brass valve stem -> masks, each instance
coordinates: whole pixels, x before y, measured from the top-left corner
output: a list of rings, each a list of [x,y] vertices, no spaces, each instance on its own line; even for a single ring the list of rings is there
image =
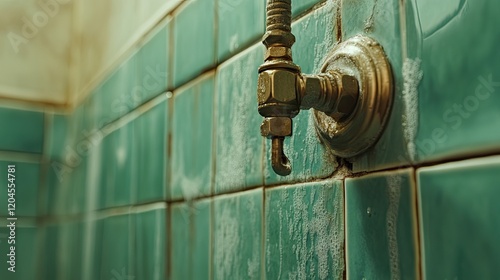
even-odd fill
[[[267,46],[266,62],[266,66],[261,67],[260,72],[265,71],[265,68],[276,68],[283,64],[284,61],[289,63],[287,65],[291,72],[300,73],[300,68],[293,63],[291,52],[291,48],[295,41],[295,37],[291,32],[292,13],[291,0],[269,0],[267,7],[267,18],[266,33],[263,42]],[[291,173],[291,165],[289,160],[283,151],[284,141],[284,137],[277,135],[271,133],[269,136],[272,142],[272,157],[271,162],[273,170],[278,174],[285,177]],[[298,112],[299,108],[294,108],[287,103],[285,111],[290,110],[286,115],[290,118],[290,127],[291,125],[291,120]],[[279,117],[277,115],[273,116],[268,116],[264,122],[269,122],[271,117]]]

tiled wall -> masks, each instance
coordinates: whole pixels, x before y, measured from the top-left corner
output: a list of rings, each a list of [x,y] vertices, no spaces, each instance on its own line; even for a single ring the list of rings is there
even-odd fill
[[[385,48],[394,72],[396,98],[388,126],[375,148],[348,162],[335,159],[317,137],[309,111],[301,112],[294,120],[294,136],[284,142],[293,165],[293,173],[285,178],[274,175],[269,165],[270,143],[259,135],[260,118],[256,106],[257,68],[262,62],[264,49],[259,40],[264,31],[265,0],[184,1],[130,51],[127,59],[72,112],[0,109],[0,124],[8,137],[0,137],[0,173],[11,163],[17,164],[18,270],[14,276],[5,270],[7,233],[5,199],[0,200],[0,258],[2,279],[340,279],[496,279],[496,265],[500,262],[498,185],[500,165],[500,105],[500,55],[496,50],[499,32],[495,12],[500,5],[486,0],[471,2],[458,1],[392,0],[294,1],[294,58],[304,72],[314,73],[321,67],[322,61],[336,43],[360,33],[376,38]],[[7,187],[5,179],[0,184],[3,198]]]

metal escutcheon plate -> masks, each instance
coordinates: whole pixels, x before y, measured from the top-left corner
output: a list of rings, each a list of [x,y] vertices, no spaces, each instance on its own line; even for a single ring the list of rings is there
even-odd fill
[[[367,36],[356,36],[339,44],[334,50],[322,68],[321,72],[332,71],[355,76],[359,82],[360,95],[354,112],[346,119],[338,122],[322,112],[314,110],[317,131],[323,140],[329,145],[336,156],[347,158],[353,157],[366,151],[376,143],[384,129],[391,111],[393,99],[393,78],[391,68],[383,49],[379,43]]]

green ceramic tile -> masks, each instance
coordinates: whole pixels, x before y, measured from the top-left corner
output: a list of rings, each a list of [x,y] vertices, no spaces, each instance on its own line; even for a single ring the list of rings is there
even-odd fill
[[[88,154],[80,157],[74,149],[67,156],[72,159],[67,161],[56,158],[52,159],[48,164],[44,175],[45,183],[43,190],[40,195],[44,197],[40,200],[42,204],[40,211],[45,214],[54,215],[67,215],[84,213],[86,203],[89,198],[86,197],[86,189],[88,178],[87,173],[88,169]]]
[[[347,178],[345,183],[346,195],[346,235],[347,279],[419,279],[416,217],[415,192],[413,173],[411,169],[374,174],[352,179]]]
[[[105,159],[107,155],[104,144],[104,141],[99,142],[88,156],[86,164],[86,182],[84,191],[85,197],[85,211],[95,211],[101,209],[105,206],[107,190],[106,183],[108,174],[106,172],[110,169],[104,166],[106,162]]]
[[[88,151],[92,149],[92,145],[87,145],[87,141],[84,139],[88,139],[92,134],[97,132],[97,126],[94,122],[96,116],[95,112],[89,109],[90,103],[87,98],[82,105],[80,105],[70,113],[66,114],[53,114],[47,117],[51,119],[49,129],[50,145],[49,143],[48,155],[52,158],[63,160],[66,165],[71,165],[71,163],[87,155]]]
[[[337,2],[330,1],[326,5],[315,11],[305,16],[292,24],[292,32],[296,37],[296,41],[292,48],[294,62],[300,66],[303,73],[314,74],[319,72],[330,51],[336,46],[338,41],[337,36],[337,32],[338,28],[335,20],[337,16]]]
[[[65,152],[65,147],[70,143],[74,142],[73,138],[77,135],[70,135],[71,128],[69,115],[57,114],[53,114],[49,116],[51,119],[51,124],[48,132],[50,136],[50,141],[48,155],[52,158],[64,158]]]
[[[76,167],[68,171],[66,178],[62,179],[62,181],[58,178],[54,171],[49,168],[48,172],[49,172],[46,186],[44,203],[43,211],[51,215],[70,215],[83,213],[85,209],[86,198],[85,191],[87,179],[87,164],[86,159],[83,159],[81,163]]]
[[[230,195],[218,196],[213,201],[213,247],[212,267],[213,279],[262,279],[262,264],[263,245],[262,232],[263,223],[262,219],[263,213],[263,189],[253,190]]]
[[[160,201],[166,199],[167,188],[165,182],[167,166],[167,152],[168,142],[167,138],[168,124],[167,120],[168,110],[168,100],[164,95],[156,106],[140,116],[134,121],[135,137],[135,153],[137,160],[133,168],[137,168],[137,175],[138,181],[137,185],[132,187],[137,188],[137,201],[140,203],[150,201]]]
[[[401,72],[401,54],[402,50],[401,41],[399,1],[395,0],[377,0],[359,1],[343,0],[341,8],[342,12],[342,40],[344,41],[358,34],[362,34],[376,39],[383,47],[393,67],[395,72]]]
[[[46,152],[49,157],[51,158],[56,156],[61,158],[63,154],[63,148],[66,144],[67,139],[66,135],[69,129],[68,126],[67,115],[46,113],[46,116],[48,125],[46,132],[48,136],[49,141],[47,146],[48,148]]]
[[[190,198],[209,195],[211,191],[212,171],[213,115],[214,75],[208,75],[199,80],[194,81],[186,87],[174,92],[173,109],[172,140],[172,149],[171,198],[173,199]]]
[[[84,158],[80,166],[75,169],[71,187],[72,191],[70,197],[71,204],[69,208],[69,213],[74,214],[81,214],[85,212],[87,199],[86,193],[87,193],[86,187],[88,186],[88,181],[87,174],[88,163],[87,158]]]
[[[410,153],[408,149],[411,145],[409,140],[415,133],[415,128],[413,121],[416,115],[413,111],[415,107],[412,103],[411,87],[406,89],[406,95],[404,84],[411,85],[409,80],[405,78],[402,59],[403,51],[400,27],[400,14],[399,10],[400,0],[383,0],[355,1],[343,0],[342,5],[342,40],[346,40],[356,35],[361,34],[374,38],[381,44],[385,51],[392,68],[394,81],[394,99],[391,114],[387,124],[380,138],[373,148],[352,160],[354,172],[384,169],[404,165],[414,159],[415,155]]]
[[[320,2],[327,2],[328,4],[328,1],[333,2],[333,0],[306,0],[296,1],[292,0],[292,14],[294,17],[301,14],[312,7],[314,5]]]
[[[69,174],[67,180],[65,179],[63,183],[69,185],[70,192],[66,195],[74,199],[68,203],[73,203],[81,206],[73,207],[77,209],[82,209],[78,214],[97,210],[106,206],[106,199],[111,196],[111,188],[108,183],[112,181],[108,176],[115,175],[114,166],[111,159],[115,156],[117,146],[111,147],[109,136],[109,132],[108,128],[97,131],[78,142],[88,147],[88,151],[81,154],[81,160],[75,168],[67,164]],[[129,184],[133,185],[133,190],[132,194],[134,198],[136,182],[128,182],[121,187],[125,187]],[[137,168],[136,170],[124,177],[131,179],[138,172]],[[62,196],[54,202],[66,201],[65,196]],[[78,153],[80,144],[76,144]],[[131,138],[127,138],[132,146]],[[114,178],[115,181],[121,178]]]
[[[58,259],[59,251],[58,249],[60,237],[60,228],[57,224],[43,227],[43,244],[41,244],[41,250],[38,254],[43,256],[43,259],[40,259],[38,265],[39,272],[41,276],[40,279],[50,279],[57,280],[59,267],[58,266]]]
[[[265,181],[267,185],[283,182],[288,182],[309,180],[312,178],[322,178],[327,177],[332,174],[336,166],[335,158],[328,152],[329,148],[322,144],[316,132],[314,120],[311,111],[302,111],[293,120],[293,136],[285,139],[285,153],[290,159],[292,166],[292,173],[285,178],[274,173],[271,166],[271,140],[266,140]],[[336,17],[336,7],[332,2],[313,13],[302,18],[292,25],[292,31],[295,35],[297,40],[292,49],[295,63],[299,65],[304,73],[318,73],[323,61],[327,54],[336,44],[336,28],[335,23],[332,19]]]
[[[73,222],[71,223],[60,225],[60,233],[58,243],[58,247],[50,249],[48,250],[57,250],[57,261],[58,279],[82,279],[83,271],[82,263],[83,249],[83,224],[79,222]]]
[[[264,140],[260,133],[262,118],[258,113],[256,96],[257,86],[257,69],[263,60],[264,48],[262,44],[257,44],[220,66],[217,73],[217,84],[215,117],[216,147],[216,165],[215,192],[220,193],[252,186],[258,186],[263,184],[263,146]]]
[[[134,89],[138,88],[142,88],[137,78],[138,60],[138,53],[134,53],[116,68],[91,94],[89,103],[86,106],[85,110],[95,112],[84,117],[93,117],[94,126],[99,129],[105,125],[110,123],[129,112],[136,107],[135,104]]]
[[[102,206],[106,208],[127,205],[131,205],[135,199],[136,195],[136,187],[138,174],[137,157],[137,151],[135,147],[136,138],[134,137],[135,133],[134,128],[134,122],[130,122],[114,131],[103,139],[102,174],[99,191],[102,196],[101,199]]]
[[[62,184],[58,178],[58,173],[63,174],[59,171],[59,166],[62,165],[61,160],[54,159],[50,162],[46,172],[45,179],[45,193],[43,194],[44,198],[42,199],[44,214],[51,216],[55,215],[62,212],[61,201],[58,200],[59,192]],[[69,180],[70,175],[66,174],[65,175],[62,180]]]
[[[90,235],[87,240],[84,241],[87,249],[86,252],[86,256],[83,264],[86,268],[85,275],[84,279],[100,279],[101,275],[101,269],[103,265],[104,260],[103,259],[103,247],[107,246],[104,240],[104,219],[99,219],[97,220],[92,220],[87,222],[86,227],[86,233]],[[120,243],[122,239],[123,235],[124,234],[120,234]],[[123,276],[127,276],[127,270],[126,270]],[[111,279],[114,275],[105,277]],[[120,267],[119,276],[122,272]]]
[[[38,252],[37,241],[40,232],[37,228],[31,227],[20,227],[18,221],[15,232],[15,244],[9,244],[7,237],[10,233],[6,220],[2,219],[0,223],[0,251],[2,252],[0,255],[0,277],[3,279],[16,280],[37,279],[37,256]],[[12,266],[7,263],[12,258],[7,254],[11,254],[10,246],[15,246],[15,265],[14,272],[9,271],[8,268]]]
[[[116,177],[114,173],[115,165],[115,149],[113,141],[110,134],[103,139],[102,146],[100,161],[101,168],[101,172],[99,178],[99,187],[97,188],[98,192],[96,199],[99,201],[96,206],[97,209],[102,209],[112,207],[112,200],[114,193]]]
[[[344,257],[343,185],[342,181],[329,181],[320,183],[311,183],[302,185],[274,188],[266,190],[265,225],[265,249],[266,279],[342,279],[345,272]]]
[[[74,161],[74,164],[68,164],[68,161],[61,160],[57,158],[53,158],[47,165],[47,169],[44,176],[45,182],[45,186],[40,193],[43,197],[40,201],[42,204],[41,211],[50,215],[71,214],[76,214],[83,213],[86,201],[85,190],[87,183],[87,156],[82,157],[78,156],[78,160]],[[77,154],[75,149],[70,154],[72,158]]]
[[[205,70],[214,65],[216,52],[215,49],[216,36],[215,23],[215,0],[210,0],[198,1],[186,1],[184,6],[176,11],[174,15],[173,26],[173,39],[174,49],[172,53],[173,59],[173,86],[177,87],[195,77]]]
[[[182,203],[172,205],[171,210],[171,256],[170,264],[171,270],[170,279],[209,279],[210,245],[210,200],[201,200]]]
[[[266,0],[218,0],[218,59],[221,61],[228,57],[237,53],[250,44],[259,40],[265,32]]]
[[[133,215],[123,215],[110,217],[103,220],[103,230],[101,254],[100,277],[97,279],[110,279],[120,277],[127,279],[131,277],[135,277],[135,266],[133,262],[135,255],[135,247],[133,243],[134,237]]]
[[[407,21],[408,29],[412,32],[408,39],[408,45],[413,45],[413,55],[421,61],[421,70],[423,77],[418,88],[418,132],[415,138],[415,146],[419,161],[426,161],[453,157],[473,153],[485,153],[493,149],[499,150],[500,130],[492,128],[500,123],[500,112],[497,105],[500,101],[500,54],[496,46],[500,43],[500,30],[495,27],[499,22],[496,11],[500,8],[500,2],[482,0],[471,2],[449,0],[436,3],[429,1],[414,1],[407,4],[413,17]]]
[[[42,153],[44,137],[44,113],[38,112],[5,108],[0,108],[0,124],[2,137],[0,139],[0,150],[34,153]]]
[[[194,235],[196,232],[190,229],[190,222],[191,210],[189,205],[185,204],[172,204],[170,211],[170,235],[171,243],[169,264],[170,268],[170,272],[169,279],[190,279],[190,273],[195,269],[190,266],[189,258],[190,260],[190,235]]]
[[[158,280],[165,279],[166,261],[167,250],[166,245],[167,240],[166,231],[166,208],[162,208],[145,212],[140,212],[135,214],[135,218],[136,222],[135,227],[135,233],[136,253],[133,257],[136,268],[135,279],[145,279]]]
[[[6,194],[13,194],[15,210],[15,216],[38,216],[38,200],[39,182],[40,164],[9,161],[0,161],[0,173],[2,173],[2,180],[0,180],[0,190],[2,194],[2,199],[0,199],[0,216],[8,216],[9,211],[7,207],[12,208],[8,199],[12,198]],[[8,175],[9,165],[14,165],[15,167],[12,174],[15,177],[10,177],[11,181],[8,181]],[[9,184],[14,184],[14,188],[9,188]],[[12,191],[9,189],[15,189]]]
[[[144,44],[139,47],[140,49],[138,53],[138,83],[136,87],[129,91],[130,95],[126,97],[130,106],[134,108],[141,104],[145,101],[164,92],[167,88],[168,78],[168,68],[169,63],[167,55],[169,51],[169,43],[168,41],[170,32],[171,22],[170,17],[168,19],[162,22],[153,32]]]
[[[498,274],[498,263],[500,263],[500,243],[498,237],[500,230],[500,223],[498,216],[500,209],[498,202],[500,191],[498,187],[500,164],[500,157],[493,157],[465,161],[421,169],[418,173],[422,254],[423,254],[423,274],[426,279],[496,279]]]
[[[45,204],[43,209],[50,214],[61,213],[82,213],[85,197],[83,194],[87,179],[87,162],[89,157],[98,147],[103,137],[103,131],[89,126],[86,128],[84,122],[87,114],[83,111],[84,103],[70,114],[65,115],[61,114],[55,114],[51,116],[50,136],[51,142],[48,154],[50,157],[45,178],[46,184],[43,195]]]

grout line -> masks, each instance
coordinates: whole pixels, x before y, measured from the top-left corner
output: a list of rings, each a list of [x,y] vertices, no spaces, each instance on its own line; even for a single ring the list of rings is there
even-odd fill
[[[170,22],[167,27],[168,36],[167,41],[167,59],[166,63],[167,75],[167,95],[165,121],[166,130],[165,133],[166,146],[164,164],[165,164],[164,177],[164,184],[163,188],[165,192],[164,198],[168,200],[170,199],[172,186],[171,185],[171,177],[172,170],[171,166],[172,150],[172,142],[173,138],[171,133],[173,124],[174,98],[174,94],[173,90],[168,90],[173,86],[174,50],[175,46],[174,41],[174,34],[176,19],[173,15],[185,1],[183,0],[168,14],[171,18]],[[170,206],[167,204],[166,214],[167,224],[166,232],[167,236],[166,248],[167,252],[165,253],[167,260],[165,274],[166,272],[166,279],[169,279],[170,269],[170,222],[171,224]]]
[[[101,140],[116,131],[150,111],[157,106],[159,106],[166,98],[168,101],[168,92],[162,92],[162,93],[146,101],[135,108],[131,111],[121,116],[109,123],[101,127],[94,128],[90,135],[85,135],[78,140],[84,140],[98,135]]]
[[[196,77],[181,86],[178,87],[172,90],[172,94],[175,96],[183,95],[187,90],[192,89],[199,85],[201,83],[209,79],[213,76],[214,80],[215,80],[216,73],[215,69],[213,69],[205,71]]]
[[[211,2],[215,3],[214,4],[214,15],[213,22],[214,26],[213,30],[214,46],[214,52],[213,54],[214,58],[213,62],[216,66],[217,65],[219,60],[218,54],[219,50],[219,41],[218,43],[219,35],[219,22],[220,24],[219,18],[218,7],[219,9],[219,4],[221,0],[215,0]]]
[[[244,192],[255,190],[264,187],[262,186],[250,186],[252,187],[239,188],[234,190],[230,190],[226,192],[222,193],[209,195],[205,195],[190,199],[181,198],[179,199],[174,199],[167,202],[169,203],[175,203],[175,204],[179,203],[192,202],[196,202],[200,200],[215,198],[227,195],[232,195]]]
[[[214,75],[214,90],[212,94],[212,128],[211,132],[212,144],[211,159],[212,165],[210,183],[210,188],[209,195],[215,195],[217,168],[217,147],[218,141],[217,137],[218,125],[218,119],[216,116],[216,112],[218,112],[218,91],[217,89],[219,84],[219,80]]]
[[[262,218],[261,225],[261,279],[266,279],[266,242],[267,238],[266,233],[266,190],[263,186],[262,191],[262,207],[261,220]]]
[[[172,131],[174,111],[174,96],[169,96],[168,100],[166,105],[168,110],[167,111],[165,123],[167,127],[166,132],[165,130],[167,145],[166,149],[165,168],[166,168],[165,173],[165,179],[164,184],[165,184],[164,188],[166,193],[165,197],[169,200],[172,194],[172,168],[171,161],[173,152],[172,151],[173,143]]]
[[[174,37],[175,26],[176,22],[176,18],[172,16],[172,20],[171,20],[167,30],[168,30],[167,49],[168,50],[167,55],[167,89],[173,89],[174,62],[175,57],[174,54],[175,50]]]
[[[11,97],[4,96],[0,96],[0,107],[3,108],[22,110],[26,110],[36,112],[44,112],[47,108],[51,108],[58,105],[55,103],[36,100],[23,99]],[[1,95],[1,90],[0,93]]]
[[[24,216],[16,216],[17,220],[15,221],[16,225],[16,227],[21,228],[39,228],[38,217]],[[5,216],[0,216],[0,227],[5,228],[10,221],[6,220],[11,217]]]
[[[140,204],[120,206],[102,209],[93,210],[76,214],[66,215],[45,216],[39,217],[40,223],[44,225],[62,223],[67,223],[80,221],[93,220],[98,220],[116,216],[131,214],[141,213],[160,209],[164,209],[168,206],[166,201],[157,201],[153,202]]]
[[[40,278],[38,279],[42,279],[45,274],[45,268],[46,268],[44,260],[44,252],[47,252],[48,244],[48,242],[46,242],[47,234],[47,229],[44,227],[38,227],[37,225],[37,233],[35,239],[36,248],[37,248],[35,255],[36,264],[35,265],[35,270],[37,274]]]
[[[8,151],[0,150],[0,160],[7,161],[15,159],[16,162],[31,163],[41,163],[43,159],[43,155],[34,153],[22,152]]]
[[[214,270],[213,268],[215,259],[214,257],[215,237],[215,204],[213,199],[210,199],[209,206],[209,276],[209,280],[213,280]]]
[[[336,179],[335,174],[335,169],[334,172],[324,177],[314,178],[310,178],[306,181],[302,181],[299,179],[293,180],[286,182],[278,182],[274,184],[264,185],[265,189],[272,189],[282,187],[291,186],[295,186],[307,184],[318,183],[330,181],[335,180],[344,179],[342,178],[337,178]]]
[[[363,177],[370,174],[374,174],[386,172],[390,172],[397,171],[403,169],[412,168],[416,170],[424,168],[435,167],[441,166],[441,165],[457,163],[459,162],[473,160],[481,160],[485,158],[492,157],[500,156],[500,150],[495,150],[488,152],[480,152],[468,155],[460,155],[452,156],[445,158],[437,160],[432,160],[425,162],[413,164],[404,164],[397,166],[367,171],[361,171],[354,173],[353,172],[350,176],[346,176],[346,178],[356,178]]]
[[[486,151],[459,155],[451,155],[445,158],[435,160],[431,160],[417,164],[407,167],[413,167],[417,169],[429,167],[435,167],[446,164],[458,163],[459,162],[473,160],[480,160],[485,158],[492,157],[500,156],[500,149],[498,148],[488,151]]]
[[[327,2],[331,0],[321,0],[321,1],[315,4],[309,8],[305,10],[299,14],[292,18],[292,24],[311,14],[327,5]]]
[[[214,71],[212,99],[212,128],[210,136],[212,140],[211,151],[211,159],[212,166],[211,170],[210,185],[209,196],[210,194],[209,203],[209,245],[208,252],[209,250],[208,262],[209,260],[208,269],[208,279],[213,280],[214,276],[214,263],[215,259],[214,255],[215,239],[215,204],[212,196],[215,195],[217,167],[217,145],[218,141],[217,136],[218,124],[218,120],[216,112],[218,112],[218,90],[219,80],[217,77],[217,67],[212,71]],[[216,32],[218,35],[218,8],[219,0],[215,0],[215,11],[216,9],[215,20],[217,21]],[[219,64],[218,51],[218,40],[214,39],[215,45],[215,57],[216,65]],[[196,199],[192,202],[195,203]]]
[[[44,114],[44,131],[42,154],[40,161],[39,175],[37,204],[37,213],[47,213],[48,197],[48,192],[49,188],[48,184],[48,180],[50,158],[49,151],[51,146],[52,140],[52,130],[54,125],[53,118],[53,114],[46,112]]]
[[[423,224],[421,212],[420,190],[420,186],[416,169],[413,169],[413,177],[414,189],[413,193],[415,197],[414,196],[414,201],[415,221],[414,221],[416,232],[415,240],[416,246],[416,261],[415,266],[416,264],[417,279],[423,280],[424,276],[424,252],[423,231],[422,233],[423,228]]]
[[[336,14],[337,13],[336,19],[337,31],[337,42],[342,42],[342,5],[343,1],[341,0],[336,0],[338,1]]]
[[[214,257],[215,239],[215,233],[214,235],[215,230],[214,217],[215,214],[214,209],[215,207],[212,199],[210,199],[209,206],[209,223],[208,227],[209,233],[209,246],[208,250],[209,255],[208,258],[209,262],[209,266],[208,271],[209,275],[208,279],[213,280],[214,270],[214,263],[216,258]]]
[[[262,168],[262,185],[265,186],[266,186],[266,175],[269,163],[267,159],[267,150],[266,139],[262,139],[262,154],[261,158]]]
[[[401,46],[402,52],[402,61],[404,62],[408,57],[407,40],[406,33],[407,29],[406,22],[406,0],[399,0],[399,4],[400,24]]]
[[[156,202],[152,203],[139,205],[136,205],[132,206],[132,212],[136,214],[145,213],[143,212],[148,212],[156,210],[166,209],[167,207],[167,203],[165,202]]]
[[[171,268],[172,258],[172,234],[170,234],[172,229],[172,212],[171,205],[167,205],[166,214],[166,220],[167,218],[166,225],[166,236],[167,234],[166,241],[166,262],[167,262],[165,271],[166,275],[166,279],[170,279],[172,267]]]
[[[344,274],[342,278],[347,279],[348,269],[348,264],[347,257],[348,259],[347,245],[347,241],[348,237],[347,232],[347,206],[346,208],[347,202],[347,196],[346,183],[344,178],[342,181],[342,185],[343,205],[343,222],[342,220],[344,227]]]

